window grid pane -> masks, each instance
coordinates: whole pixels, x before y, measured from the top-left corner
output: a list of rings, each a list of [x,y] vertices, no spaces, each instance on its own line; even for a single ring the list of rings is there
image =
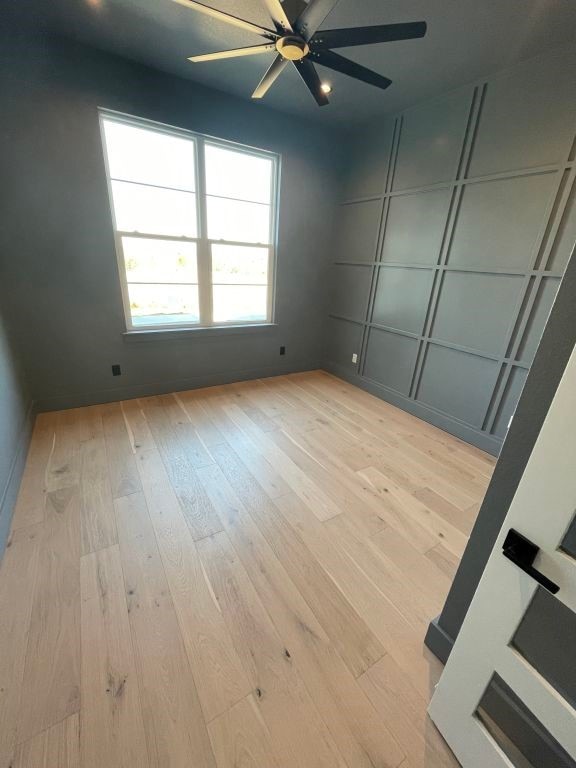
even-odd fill
[[[215,322],[256,322],[265,320],[267,315],[267,286],[229,285],[213,285],[213,313]]]
[[[108,119],[103,121],[110,178],[187,191],[195,191],[195,149],[194,140],[134,126]]]
[[[272,191],[273,171],[273,161],[268,158],[215,145],[210,143],[205,143],[206,189],[208,195],[266,204],[269,205]]]
[[[269,249],[232,245],[212,244],[212,284],[225,284],[268,285],[268,271]]]
[[[208,238],[215,240],[224,240],[241,242],[269,244],[270,238],[270,206],[256,203],[250,203],[218,197],[207,196]]]
[[[169,241],[123,236],[121,239],[127,279],[131,283],[198,283],[197,254],[196,243]]]
[[[183,322],[196,324],[200,321],[198,294],[198,285],[164,284],[136,284],[128,283],[128,291],[132,321],[135,326],[183,323]]]
[[[271,240],[276,164],[272,156],[234,149],[199,137],[178,136],[162,130],[102,117],[112,205],[116,225],[129,324],[132,328],[259,323],[269,320],[269,295]],[[196,186],[196,152],[200,152],[200,187]]]
[[[111,184],[115,216],[117,228],[122,231],[196,238],[198,230],[195,193],[177,191],[127,182],[113,180]]]

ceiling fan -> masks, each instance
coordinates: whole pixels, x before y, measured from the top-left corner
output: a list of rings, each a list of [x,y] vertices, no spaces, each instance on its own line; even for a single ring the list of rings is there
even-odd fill
[[[264,0],[275,29],[270,29],[215,9],[195,0],[174,0],[181,4],[216,19],[257,34],[268,41],[259,45],[189,57],[191,62],[201,62],[276,52],[276,57],[251,96],[256,99],[262,98],[291,61],[320,107],[329,104],[327,90],[321,82],[314,64],[318,64],[385,90],[392,84],[391,80],[336,53],[331,49],[418,38],[426,34],[427,22],[415,22],[330,30],[319,30],[320,26],[339,0],[311,0],[307,3],[303,0]]]

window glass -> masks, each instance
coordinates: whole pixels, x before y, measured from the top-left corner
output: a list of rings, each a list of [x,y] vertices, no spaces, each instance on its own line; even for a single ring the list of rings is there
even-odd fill
[[[122,237],[124,260],[128,282],[153,283],[198,283],[197,266],[197,247],[195,243],[130,237]]]
[[[208,238],[215,240],[224,240],[240,242],[263,243],[268,244],[270,240],[270,206],[266,205],[240,202],[223,198],[207,197]]]
[[[130,309],[134,326],[143,326],[180,323],[190,323],[197,324],[200,318],[198,292],[198,287],[189,285],[145,284],[134,284],[128,283],[128,289]]]
[[[271,159],[206,143],[205,148],[206,186],[207,194],[211,195],[269,204],[271,200],[273,172],[273,163]]]
[[[223,323],[234,322],[247,322],[264,321],[267,316],[267,286],[227,285],[214,285],[213,290],[213,311],[214,321]]]
[[[103,121],[110,178],[139,182],[145,184],[167,187],[191,191],[195,191],[195,147],[194,140],[107,119]]]
[[[269,252],[268,248],[259,248],[231,245],[212,244],[212,284],[241,284],[266,285],[268,278],[268,266]]]
[[[194,239],[197,235],[196,198],[195,193],[181,192],[119,181],[111,181],[117,229],[121,231],[189,237]]]

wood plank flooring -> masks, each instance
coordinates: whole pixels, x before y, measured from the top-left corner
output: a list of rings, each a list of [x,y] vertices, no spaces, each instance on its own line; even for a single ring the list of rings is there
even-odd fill
[[[422,645],[428,621],[440,611],[494,467],[494,460],[480,451],[326,373],[315,371],[38,416],[7,548],[0,569],[0,768],[439,768],[458,765],[426,715],[426,704],[441,667]]]

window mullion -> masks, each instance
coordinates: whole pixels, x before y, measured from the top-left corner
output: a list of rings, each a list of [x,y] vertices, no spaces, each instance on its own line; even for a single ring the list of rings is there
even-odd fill
[[[205,146],[203,138],[198,138],[196,143],[197,149],[197,204],[199,231],[198,250],[198,269],[200,320],[200,325],[212,325],[212,316],[211,251],[208,236],[206,189],[205,156],[204,152]]]

